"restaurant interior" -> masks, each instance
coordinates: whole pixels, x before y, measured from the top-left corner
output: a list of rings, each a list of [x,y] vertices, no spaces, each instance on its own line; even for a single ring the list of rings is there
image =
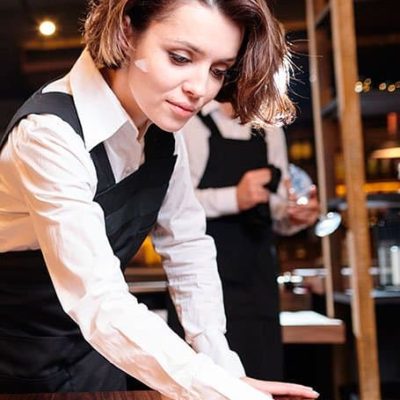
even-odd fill
[[[305,170],[318,187],[321,215],[316,224],[292,236],[277,236],[277,249],[280,266],[279,281],[282,332],[285,352],[285,380],[312,386],[320,392],[322,400],[400,400],[400,351],[397,345],[400,335],[400,232],[400,134],[399,129],[400,107],[400,2],[396,0],[270,0],[271,6],[283,25],[292,50],[293,72],[290,95],[297,108],[297,119],[285,128],[289,161]],[[79,23],[85,14],[86,0],[0,0],[0,78],[0,129],[5,130],[9,119],[24,99],[46,82],[66,73],[82,50]],[[132,293],[162,316],[166,316],[167,283],[159,258],[148,238],[125,272]]]

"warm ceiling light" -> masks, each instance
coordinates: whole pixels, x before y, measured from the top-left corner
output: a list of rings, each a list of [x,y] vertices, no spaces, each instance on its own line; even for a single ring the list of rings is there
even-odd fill
[[[374,150],[371,154],[371,159],[387,159],[400,158],[400,141],[397,137],[398,125],[398,113],[394,112],[389,112],[387,115],[387,129],[389,137],[389,140],[385,141],[378,149]]]
[[[39,31],[42,35],[47,36],[51,36],[55,33],[56,29],[56,26],[54,22],[50,20],[45,20],[41,22],[39,26]]]

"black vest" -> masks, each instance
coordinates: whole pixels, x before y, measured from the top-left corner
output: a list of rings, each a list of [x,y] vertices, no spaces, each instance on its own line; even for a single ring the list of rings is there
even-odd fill
[[[224,289],[224,301],[227,315],[235,315],[239,317],[245,317],[251,315],[265,316],[276,315],[278,297],[276,284],[277,264],[272,235],[272,224],[268,204],[261,204],[251,209],[236,214],[207,219],[207,233],[214,238],[217,249],[217,262]],[[245,172],[254,169],[268,167],[267,146],[262,132],[253,130],[250,140],[240,140],[224,138],[210,115],[204,116],[198,115],[211,132],[209,140],[209,157],[204,174],[198,186],[199,189],[218,188],[237,185]]]
[[[38,392],[124,390],[124,375],[96,352],[85,342],[78,327],[62,309],[51,282],[41,251],[0,252],[0,393]],[[158,213],[166,193],[176,160],[174,153],[175,143],[173,135],[151,125],[145,136],[145,163],[136,171],[116,184],[103,143],[95,147],[90,153],[96,169],[98,184],[94,200],[99,203],[104,212],[107,237],[115,254],[120,260],[122,269],[126,266],[156,222]],[[0,142],[0,150],[14,126],[29,114],[55,114],[71,125],[78,135],[84,139],[79,119],[71,96],[61,93],[43,93],[39,90],[17,111]]]

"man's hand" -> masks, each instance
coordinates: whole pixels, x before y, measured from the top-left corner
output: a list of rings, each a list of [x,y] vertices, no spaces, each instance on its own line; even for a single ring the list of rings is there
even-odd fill
[[[280,382],[264,381],[251,378],[247,377],[243,377],[242,380],[256,389],[264,393],[272,395],[274,399],[281,400],[300,400],[315,399],[319,397],[319,393],[315,392],[312,388],[305,386],[296,384]]]
[[[269,198],[269,191],[263,186],[271,180],[271,173],[270,169],[266,168],[261,168],[259,169],[251,170],[246,172],[242,177],[236,189],[237,198],[239,210],[243,211],[251,208],[261,203],[267,203]]]

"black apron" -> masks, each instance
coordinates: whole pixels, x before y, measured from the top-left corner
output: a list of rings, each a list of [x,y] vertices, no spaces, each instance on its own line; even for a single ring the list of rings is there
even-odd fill
[[[126,389],[126,375],[94,350],[83,338],[78,326],[62,309],[49,276],[41,251],[0,252],[0,392],[7,393],[116,391]],[[98,185],[94,200],[100,204],[104,212],[107,236],[115,254],[120,259],[122,270],[136,252],[156,221],[159,210],[166,193],[176,160],[174,153],[175,143],[173,135],[151,125],[145,136],[145,163],[135,172],[116,184],[103,143],[95,147],[90,153],[96,169]],[[83,139],[82,131],[72,97],[62,93],[42,93],[38,91],[17,111],[0,143],[0,151],[13,127],[27,115],[47,113],[57,115],[70,124]]]
[[[277,260],[273,238],[271,217],[268,204],[261,204],[253,208],[237,214],[207,219],[207,233],[214,238],[217,250],[217,263],[223,286],[224,302],[227,318],[227,337],[232,349],[237,351],[249,376],[261,379],[282,379],[282,348],[278,315],[279,311],[279,299],[277,281]],[[209,157],[204,174],[198,186],[199,189],[216,188],[231,186],[236,186],[247,171],[268,166],[266,143],[263,136],[264,132],[253,130],[250,140],[236,140],[223,138],[211,116],[199,116],[211,132],[209,143]]]

